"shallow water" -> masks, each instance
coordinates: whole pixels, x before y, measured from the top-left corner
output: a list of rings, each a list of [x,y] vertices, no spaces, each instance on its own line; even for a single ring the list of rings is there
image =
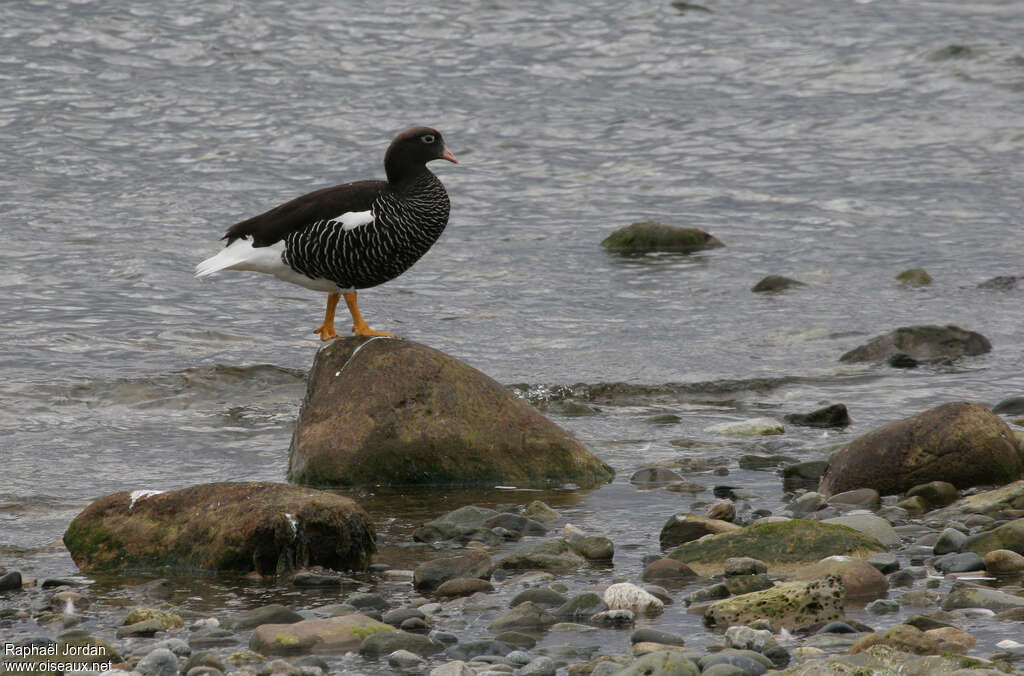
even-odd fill
[[[193,264],[215,251],[226,226],[318,186],[381,175],[382,152],[395,132],[415,122],[439,127],[461,164],[436,167],[452,198],[451,225],[435,248],[403,278],[359,295],[370,324],[449,353],[513,386],[619,471],[614,485],[572,497],[571,522],[609,535],[618,546],[615,574],[636,577],[641,556],[657,551],[657,530],[691,499],[628,486],[632,471],[663,460],[719,458],[731,474],[692,473],[693,481],[744,486],[754,507],[782,512],[782,486],[776,474],[737,469],[740,453],[762,451],[819,460],[834,444],[889,421],[951,400],[994,402],[1021,393],[1020,292],[977,289],[992,276],[1018,274],[1024,207],[1024,134],[1019,123],[1024,81],[1023,16],[1014,2],[915,1],[899,3],[735,2],[682,13],[668,2],[512,3],[496,0],[431,6],[401,1],[377,9],[313,2],[71,2],[11,0],[0,5],[0,187],[4,248],[0,258],[0,455],[0,563],[40,578],[76,572],[59,540],[68,522],[93,498],[127,488],[167,489],[216,480],[283,480],[290,434],[317,342],[322,297],[248,272],[194,281]],[[953,323],[985,334],[994,351],[947,366],[903,370],[838,363],[838,355],[876,334],[914,323]],[[704,228],[727,246],[692,256],[613,257],[598,245],[611,230],[647,218]],[[841,400],[855,423],[840,433],[791,428],[781,438],[736,442],[705,431],[717,422],[806,410]],[[369,501],[385,541],[401,545],[409,527],[468,498],[454,494],[436,502]],[[752,294],[749,288],[768,273],[796,277],[808,286],[779,295]],[[931,287],[905,290],[892,277],[920,265],[936,279]],[[529,501],[531,494],[501,492],[493,502]],[[680,417],[674,425],[649,421],[663,413]]]

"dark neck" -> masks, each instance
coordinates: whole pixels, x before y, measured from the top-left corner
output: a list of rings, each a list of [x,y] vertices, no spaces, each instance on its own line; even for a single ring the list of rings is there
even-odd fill
[[[423,182],[423,179],[433,177],[433,174],[423,165],[410,169],[407,165],[399,169],[393,166],[386,165],[385,168],[389,185],[398,193],[402,193],[411,189],[416,185]]]

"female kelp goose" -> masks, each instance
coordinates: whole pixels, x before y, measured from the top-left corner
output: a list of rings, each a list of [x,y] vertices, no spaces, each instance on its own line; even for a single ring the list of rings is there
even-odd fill
[[[450,201],[441,182],[425,165],[436,158],[457,162],[438,131],[423,126],[407,129],[396,137],[387,150],[384,161],[387,181],[371,180],[353,182],[312,192],[230,227],[223,238],[229,242],[224,250],[197,265],[196,277],[203,277],[225,269],[259,271],[307,288],[329,293],[323,324],[316,331],[324,341],[335,338],[334,315],[339,298],[343,295],[354,322],[353,333],[362,336],[394,336],[370,329],[358,310],[355,291],[390,281],[411,267],[440,237],[448,221]]]

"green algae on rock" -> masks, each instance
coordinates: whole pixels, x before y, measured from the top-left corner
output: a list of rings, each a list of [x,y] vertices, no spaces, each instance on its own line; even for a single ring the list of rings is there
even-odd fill
[[[375,532],[369,517],[359,505],[345,496],[303,487],[271,482],[225,482],[199,485],[169,492],[123,491],[95,500],[72,521],[64,535],[64,542],[82,572],[155,568],[201,569],[272,575],[310,566],[322,566],[334,569],[366,569],[375,550]]]
[[[667,555],[671,558],[684,562],[701,575],[713,574],[722,570],[728,557],[751,556],[763,561],[774,574],[792,570],[802,564],[813,562],[832,555],[844,555],[856,558],[865,558],[871,554],[886,551],[885,547],[875,539],[848,527],[800,519],[793,519],[787,521],[752,525],[735,532],[724,533],[680,545]]]
[[[705,612],[704,621],[707,626],[725,628],[736,625],[747,625],[758,620],[767,620],[775,633],[783,628],[793,629],[844,618],[843,604],[845,596],[845,590],[839,576],[831,575],[823,579],[809,582],[788,582],[778,584],[772,588],[732,597],[712,603]]]
[[[703,230],[669,225],[653,221],[635,223],[615,231],[603,240],[601,245],[610,252],[622,254],[636,254],[658,252],[690,253],[706,249],[722,247],[724,243]]]
[[[333,653],[340,654],[359,650],[365,639],[379,632],[397,632],[396,628],[361,614],[356,613],[348,615],[323,619],[306,620],[288,624],[267,624],[258,626],[251,635],[249,646],[251,650],[266,655],[295,655],[317,653]]]
[[[291,443],[288,479],[301,484],[327,486],[378,485],[474,485],[499,483],[520,486],[546,486],[570,482],[588,488],[609,482],[615,473],[575,438],[485,374],[437,350],[405,340],[374,338],[341,338],[318,351]]]

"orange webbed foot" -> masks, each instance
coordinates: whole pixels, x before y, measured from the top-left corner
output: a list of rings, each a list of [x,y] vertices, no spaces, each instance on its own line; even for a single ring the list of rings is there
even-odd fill
[[[393,338],[394,334],[386,332],[378,331],[371,329],[368,325],[365,324],[361,325],[353,325],[353,333],[358,336],[386,337]]]
[[[322,341],[327,341],[339,337],[339,336],[332,325],[322,325],[313,332],[319,334]]]

